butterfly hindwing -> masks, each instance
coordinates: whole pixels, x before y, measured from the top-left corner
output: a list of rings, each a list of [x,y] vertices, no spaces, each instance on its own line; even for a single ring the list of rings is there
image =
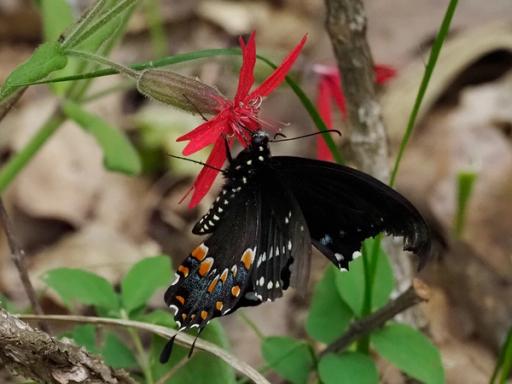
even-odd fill
[[[253,213],[256,208],[256,201],[257,191],[253,190],[240,191],[240,198],[233,199],[222,221],[218,223],[216,230],[201,244],[194,249],[178,268],[176,280],[169,288],[165,295],[166,304],[175,310],[175,319],[180,327],[187,328],[197,326],[201,328],[211,319],[222,315],[234,309],[244,294],[248,286],[252,284],[251,272],[257,249],[257,220]]]
[[[316,160],[294,157],[271,157],[272,167],[276,169],[288,185],[299,204],[310,231],[313,245],[341,269],[347,269],[351,260],[359,255],[362,241],[381,232],[404,237],[405,243],[404,248],[418,254],[422,263],[428,254],[430,246],[428,226],[414,206],[397,192],[385,184],[370,176],[354,169],[336,164]]]

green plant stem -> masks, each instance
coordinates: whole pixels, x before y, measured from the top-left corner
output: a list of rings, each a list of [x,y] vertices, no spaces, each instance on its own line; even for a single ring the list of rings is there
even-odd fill
[[[251,328],[261,341],[262,340],[266,337],[265,336],[263,333],[253,321],[247,316],[245,314],[242,310],[238,315],[246,324],[249,328]]]
[[[150,36],[155,57],[160,57],[164,56],[167,52],[167,45],[166,34],[163,25],[160,9],[160,0],[146,0],[144,9],[147,23],[149,28]]]
[[[372,313],[372,308],[373,290],[380,248],[382,236],[380,234],[374,239],[370,252],[366,251],[364,245],[362,254],[363,260],[363,267],[365,279],[365,286],[363,303],[362,314],[362,318],[366,317]],[[369,335],[365,335],[357,342],[357,350],[362,353],[368,354],[370,341]]]
[[[116,69],[116,71],[134,80],[138,80],[140,73],[128,67],[112,61],[102,56],[91,53],[90,52],[74,50],[66,50],[66,54],[70,56],[78,57],[95,63],[105,65],[110,67]]]
[[[137,0],[121,0],[113,7],[107,12],[89,24],[88,23],[87,27],[80,31],[81,33],[73,36],[73,39],[67,41],[63,44],[63,48],[68,48],[76,46],[86,40],[91,36],[99,29],[104,25],[120,15],[124,11],[133,6],[139,1]]]
[[[147,355],[144,350],[140,337],[136,329],[130,328],[126,328],[127,331],[131,338],[135,348],[137,355],[137,359],[140,366],[143,372],[145,379],[145,384],[153,384],[155,383],[148,359]],[[121,318],[124,320],[130,320],[125,310],[121,310]]]
[[[431,78],[444,42],[448,34],[452,19],[458,3],[458,0],[450,0],[440,27],[432,47],[430,54],[416,98],[408,120],[407,126],[402,139],[399,150],[391,174],[389,184],[390,186],[394,186],[400,163],[415,126],[417,117],[424,97]]]
[[[93,21],[103,8],[108,0],[98,0],[90,10],[81,18],[77,24],[73,29],[68,35],[64,37],[62,44],[63,48],[70,47],[74,46],[77,41],[82,33]]]
[[[3,194],[8,186],[16,176],[27,164],[43,145],[54,133],[66,119],[62,112],[58,109],[54,114],[52,114],[39,130],[21,150],[13,156],[11,160],[0,170],[0,194]]]

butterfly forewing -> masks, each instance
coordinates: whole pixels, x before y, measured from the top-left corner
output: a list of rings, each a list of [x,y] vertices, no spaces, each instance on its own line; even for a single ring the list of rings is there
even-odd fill
[[[360,255],[361,242],[365,239],[376,235],[381,232],[405,237],[405,249],[415,252],[424,260],[428,254],[430,246],[429,229],[422,217],[413,205],[390,187],[370,176],[351,168],[326,162],[295,157],[271,157],[272,166],[282,177],[297,200],[310,230],[313,245],[341,269],[347,269],[351,260]]]

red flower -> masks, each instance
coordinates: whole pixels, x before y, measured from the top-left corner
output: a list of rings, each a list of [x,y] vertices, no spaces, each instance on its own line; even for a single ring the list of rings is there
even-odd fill
[[[341,77],[338,70],[334,66],[316,65],[315,70],[320,76],[317,88],[317,97],[316,102],[319,113],[327,127],[332,129],[332,123],[331,114],[332,116],[331,105],[333,100],[336,104],[344,120],[346,117],[346,106],[345,97],[342,91],[341,84]],[[376,65],[374,69],[375,71],[375,82],[378,84],[384,84],[396,75],[396,70],[392,67],[381,65]],[[323,137],[319,136],[317,139],[317,158],[326,161],[332,161],[333,157]]]
[[[284,81],[286,75],[297,58],[306,41],[306,35],[267,79],[251,92],[250,90],[254,83],[254,77],[253,73],[256,59],[255,32],[252,32],[246,45],[241,37],[240,44],[242,51],[242,66],[240,70],[238,88],[233,101],[222,97],[218,97],[218,107],[217,114],[211,119],[200,125],[192,131],[178,138],[177,141],[189,141],[183,151],[183,155],[187,156],[200,150],[209,145],[214,144],[213,148],[206,162],[207,166],[203,167],[193,184],[193,194],[189,206],[191,208],[197,205],[207,193],[211,187],[219,171],[214,168],[221,169],[226,159],[225,137],[229,139],[229,145],[233,142],[232,138],[236,137],[243,146],[248,146],[251,132],[261,129],[261,121],[258,116],[262,99],[267,96]]]

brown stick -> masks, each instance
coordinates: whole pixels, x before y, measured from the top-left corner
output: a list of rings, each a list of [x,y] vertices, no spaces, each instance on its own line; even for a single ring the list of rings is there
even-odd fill
[[[32,307],[35,313],[40,315],[44,314],[37,297],[36,293],[29,277],[25,262],[24,253],[17,241],[13,233],[12,226],[1,197],[0,198],[0,221],[2,224],[9,246],[11,253],[11,257],[18,271],[19,276],[25,291],[28,297]],[[43,321],[39,321],[38,325],[44,332],[49,332],[49,326]]]
[[[342,85],[343,91],[346,96],[348,115],[351,129],[350,138],[350,147],[352,159],[358,168],[385,182],[389,179],[390,172],[386,131],[381,114],[381,108],[376,97],[374,77],[374,66],[369,46],[366,37],[367,20],[362,0],[325,0],[327,11],[326,25],[337,61],[339,70],[342,75]],[[393,269],[398,285],[398,290],[403,290],[409,285],[414,273],[414,269],[408,255],[401,250],[401,246],[396,243],[384,241],[383,245],[390,256]],[[411,311],[404,316],[410,324],[420,326],[423,322],[423,316],[417,311]]]
[[[381,109],[376,97],[374,78],[374,67],[369,46],[366,39],[366,17],[362,0],[325,0],[327,9],[326,28],[329,34],[342,78],[342,87],[346,98],[349,121],[352,129],[350,139],[353,158],[359,168],[383,181],[387,180],[389,175],[388,152],[385,130],[381,115]]]
[[[89,354],[84,349],[70,343],[66,343],[53,338],[46,333],[32,328],[27,324],[0,308],[0,365],[4,366],[12,373],[39,382],[56,384],[69,383],[95,384],[99,383],[114,384],[134,384],[135,382],[123,370],[115,370],[105,365],[100,359]]]
[[[419,303],[428,300],[430,296],[429,288],[424,283],[417,279],[415,279],[409,288],[393,300],[372,314],[364,318],[353,323],[345,333],[341,337],[330,344],[321,352],[321,356],[329,353],[342,351],[359,339],[385,324],[389,320],[393,318],[398,314]]]

